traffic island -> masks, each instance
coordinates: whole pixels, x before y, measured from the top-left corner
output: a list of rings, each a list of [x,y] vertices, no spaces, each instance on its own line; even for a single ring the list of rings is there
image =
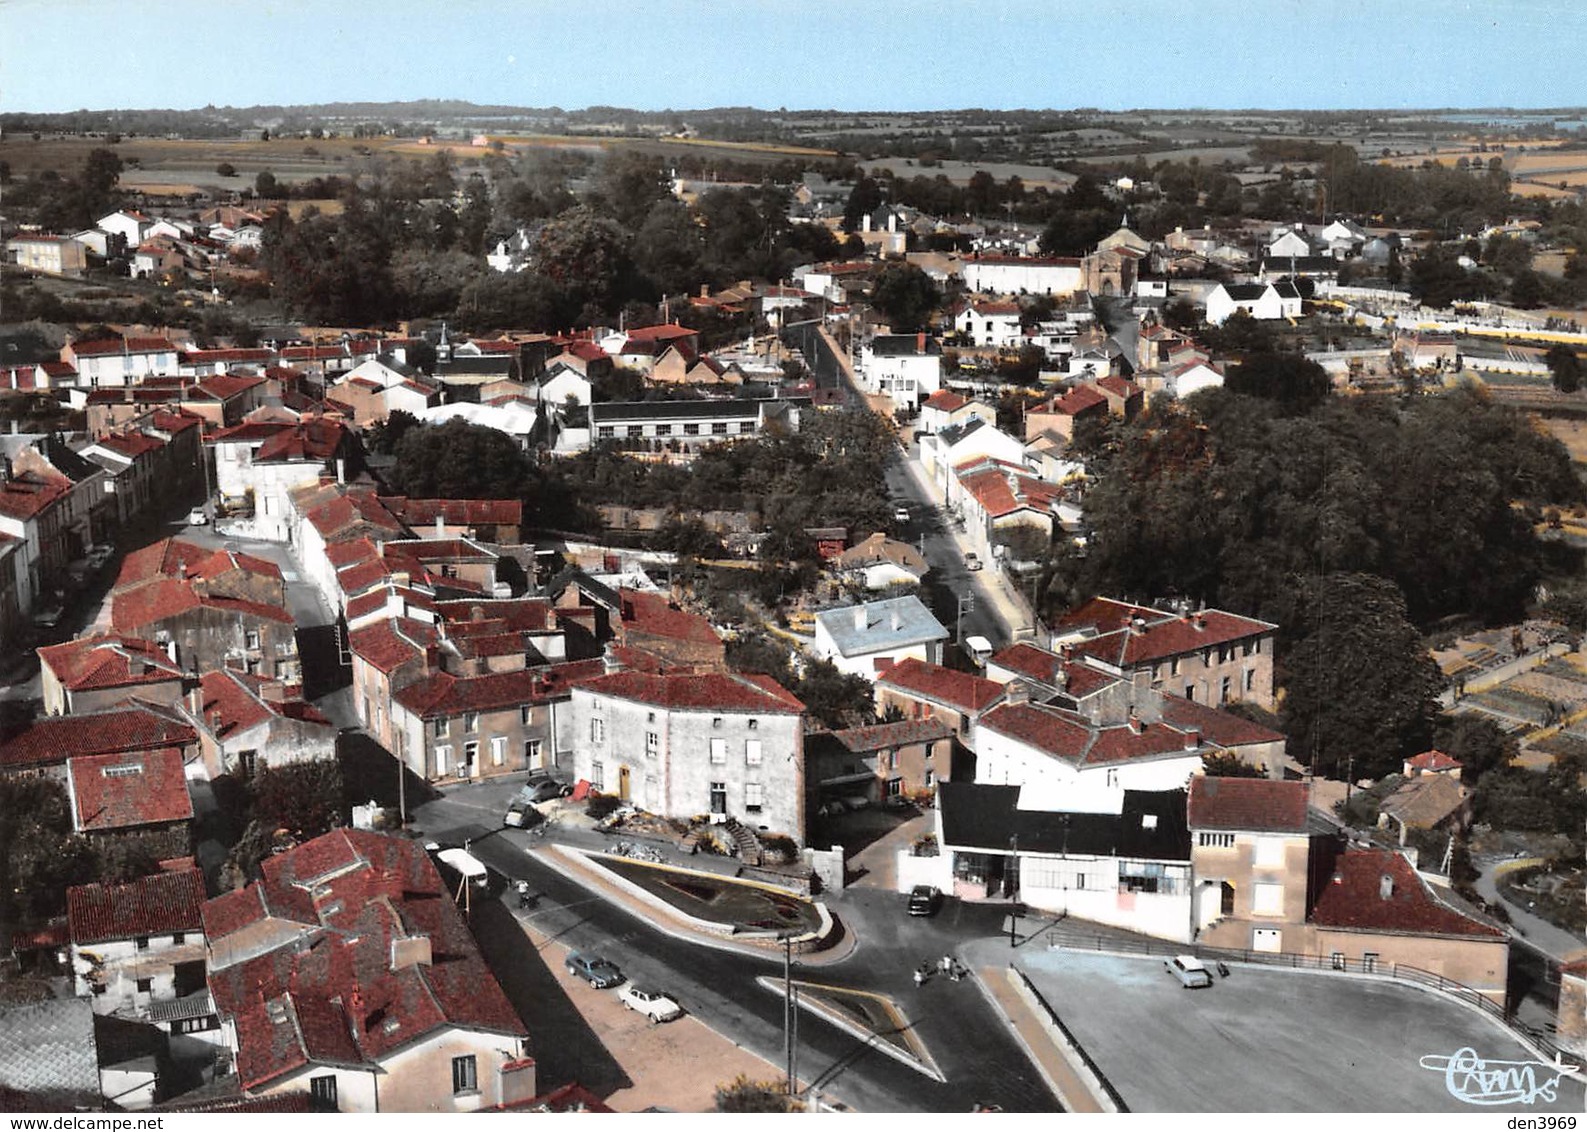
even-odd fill
[[[946,1080],[901,1008],[890,998],[881,994],[794,980],[791,985],[795,1006],[813,1013],[839,1028],[863,1040],[865,1044],[938,1081]],[[763,976],[757,980],[762,987],[780,995],[786,991],[782,979]]]

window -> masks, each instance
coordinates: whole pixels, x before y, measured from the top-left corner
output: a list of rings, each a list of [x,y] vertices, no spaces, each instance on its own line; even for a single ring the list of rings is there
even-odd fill
[[[763,802],[763,784],[751,782],[745,784],[745,808],[748,813],[761,813]]]
[[[1198,847],[1232,848],[1234,844],[1234,833],[1225,833],[1201,832],[1198,836]]]
[[[258,753],[256,749],[246,749],[239,752],[239,768],[243,776],[249,778],[253,777],[257,771],[258,759]]]
[[[746,740],[745,747],[745,761],[747,766],[760,766],[762,762],[762,743],[758,740]]]
[[[520,710],[521,716],[521,726],[528,726],[532,723],[533,708],[529,705],[522,705]]]
[[[1371,952],[1364,952],[1362,959],[1362,968],[1365,973],[1372,973],[1376,970],[1376,965],[1380,957],[1379,953]]]
[[[656,722],[656,714],[653,710],[647,713],[647,722],[652,723]]]
[[[597,718],[592,718],[590,723],[591,729],[590,733],[591,741],[598,743],[604,742],[604,720]]]
[[[893,752],[889,749],[884,749],[878,752],[878,766],[881,771],[890,771],[893,767]]]
[[[432,729],[432,736],[439,738],[448,737],[450,729],[450,718],[438,718],[433,722]]]
[[[479,728],[479,712],[466,712],[463,717],[463,723],[465,734],[471,734],[477,732]]]
[[[138,993],[152,993],[152,978],[138,978],[136,981],[136,989]]]
[[[453,1093],[458,1094],[478,1091],[476,1060],[474,1055],[466,1055],[452,1058]]]
[[[173,946],[179,946],[185,944],[185,932],[172,932],[172,942]]]
[[[260,646],[260,633],[254,629],[246,632],[246,647],[249,649],[258,649]]]
[[[645,747],[647,756],[653,758],[659,753],[659,733],[651,731],[646,733]]]
[[[726,422],[716,422],[712,424],[712,435],[726,435],[728,431],[728,426]]]
[[[1169,675],[1174,676],[1178,676],[1180,672],[1180,658],[1175,657],[1171,659],[1169,667]]]
[[[749,730],[758,730],[758,720],[753,718],[752,718],[747,721],[747,726]]]
[[[1332,969],[1341,971],[1346,970],[1346,958],[1344,952],[1331,952],[1330,963]]]
[[[1254,865],[1259,868],[1281,868],[1285,863],[1285,844],[1283,839],[1278,837],[1258,837],[1256,841],[1256,847],[1254,857]]]
[[[625,437],[629,439],[637,439],[643,436],[643,431],[642,426],[635,425],[625,426]]]
[[[892,777],[887,780],[886,785],[886,796],[889,798],[895,798],[901,796],[903,781],[901,777]]]
[[[591,784],[594,789],[598,791],[604,791],[605,787],[604,778],[604,764],[598,761],[592,764],[591,779]]]
[[[310,1078],[310,1085],[311,1099],[320,1105],[331,1108],[337,1108],[337,1080],[335,1076],[329,1075]]]
[[[1106,773],[1105,783],[1107,787],[1117,787],[1119,784],[1119,772],[1115,769],[1108,769]]]
[[[1280,884],[1258,883],[1253,886],[1252,913],[1258,915],[1277,916],[1283,913],[1284,886]]]
[[[491,761],[493,766],[501,767],[504,763],[507,740],[506,736],[492,736],[491,741]]]
[[[658,437],[672,436],[672,425],[668,424],[660,424],[656,426],[655,432]]]
[[[452,749],[450,745],[439,745],[435,749],[436,774],[441,775],[447,774],[448,764],[451,758]]]
[[[148,936],[140,936],[135,938],[135,949],[139,951],[145,951],[149,949],[150,941]]]
[[[700,428],[699,423],[687,423],[683,425],[684,436],[698,436]]]
[[[712,729],[720,729],[723,724],[723,717],[713,717],[712,722]]]
[[[726,764],[726,739],[712,738],[710,742],[710,763],[715,764]]]
[[[1220,697],[1220,703],[1229,701],[1231,697],[1231,679],[1228,675],[1221,678]]]
[[[1254,691],[1254,680],[1255,674],[1254,670],[1247,669],[1244,675],[1244,689],[1246,693],[1250,693]]]
[[[525,760],[530,769],[540,769],[542,754],[542,739],[527,739],[524,745]]]
[[[597,439],[613,439],[615,434],[613,426],[599,426],[597,432]]]
[[[463,762],[458,768],[458,774],[462,776],[472,773],[477,765],[480,747],[479,741],[467,741],[465,745]]]
[[[710,782],[710,812],[714,814],[726,814],[726,782]]]
[[[1191,702],[1195,702],[1195,690],[1193,684],[1186,684],[1184,690],[1184,698]]]

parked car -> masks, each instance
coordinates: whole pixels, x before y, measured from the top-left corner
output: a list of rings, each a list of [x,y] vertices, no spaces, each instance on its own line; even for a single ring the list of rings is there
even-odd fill
[[[559,781],[548,774],[538,773],[531,775],[520,790],[519,797],[531,803],[538,803],[568,796],[572,793],[572,786]]]
[[[915,885],[908,896],[907,910],[909,915],[927,917],[934,915],[940,906],[941,893],[934,885]]]
[[[605,989],[619,985],[624,981],[624,976],[615,964],[597,955],[575,952],[568,955],[566,963],[568,973],[583,979],[596,989]]]
[[[964,560],[965,566],[968,571],[978,571],[982,569],[982,564],[977,554],[973,552],[969,552],[965,556]]]
[[[910,509],[905,505],[900,505],[895,508],[893,516],[896,521],[902,524],[909,523],[911,516]]]
[[[653,1022],[663,1022],[670,1021],[682,1016],[683,1010],[671,997],[656,989],[639,987],[629,983],[619,991],[619,998],[627,1008],[645,1014]]]
[[[1193,956],[1181,955],[1165,961],[1165,968],[1178,979],[1185,989],[1192,989],[1212,986],[1212,975],[1205,965]]]
[[[106,566],[114,556],[115,552],[114,546],[107,544],[97,544],[90,547],[86,555],[86,561],[90,570],[97,571]]]
[[[201,526],[209,524],[209,516],[204,508],[194,508],[189,513],[187,517],[187,524],[191,526]]]
[[[532,803],[526,800],[521,796],[514,796],[503,819],[503,824],[508,827],[515,828],[527,828],[538,824],[541,816]]]

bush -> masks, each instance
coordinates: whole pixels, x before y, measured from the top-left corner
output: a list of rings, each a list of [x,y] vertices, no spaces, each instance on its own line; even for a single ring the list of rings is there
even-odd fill
[[[237,174],[237,169],[230,162],[220,162],[215,169],[216,174],[223,177],[235,177]]]
[[[617,796],[592,792],[587,800],[586,813],[591,819],[600,820],[606,818],[619,808],[621,801]]]
[[[781,1085],[775,1082],[752,1081],[743,1074],[730,1083],[718,1086],[715,1092],[716,1111],[742,1113],[785,1113],[789,1111],[789,1099]]]

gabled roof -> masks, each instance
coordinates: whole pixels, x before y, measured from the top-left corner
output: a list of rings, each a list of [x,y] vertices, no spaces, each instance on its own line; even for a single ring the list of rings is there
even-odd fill
[[[907,657],[876,678],[877,688],[886,688],[944,705],[966,713],[983,711],[1002,697],[1004,690],[1002,685],[971,673],[963,672]]]
[[[499,673],[491,673],[475,676],[458,676],[445,672],[436,672],[403,687],[393,698],[413,713],[426,720],[456,716],[464,712],[500,710],[568,698],[573,683],[604,675],[605,665],[601,659],[593,659]]]
[[[262,880],[206,904],[203,919],[212,944],[257,921],[270,917],[297,926],[275,949],[209,972],[209,985],[218,1011],[233,1022],[237,1037],[237,1075],[244,1090],[257,1088],[307,1065],[369,1066],[432,1034],[453,1028],[522,1039],[524,1027],[480,954],[472,935],[423,848],[413,840],[345,829],[332,832],[262,862]]]
[[[29,470],[12,476],[0,483],[0,515],[26,520],[34,518],[69,495],[73,485],[69,479],[60,475],[41,475]]]
[[[951,413],[970,403],[968,399],[948,389],[939,389],[922,402],[922,407],[944,412]]]
[[[1411,770],[1423,773],[1455,771],[1463,770],[1463,764],[1439,749],[1431,749],[1406,760],[1406,764]]]
[[[78,756],[67,759],[67,783],[77,832],[111,831],[190,820],[195,812],[186,784],[181,752],[173,747],[153,750]]]
[[[268,621],[291,625],[294,619],[286,608],[254,601],[201,593],[190,580],[162,578],[131,589],[116,592],[112,598],[111,625],[119,633],[129,633],[195,610],[207,610],[243,620]]]
[[[1169,758],[1198,758],[1209,749],[1197,729],[1176,727],[1165,722],[1134,719],[1115,725],[1098,724],[1075,712],[1049,705],[1019,702],[1000,704],[981,716],[979,726],[989,731],[1016,740],[1040,752],[1081,768]]]
[[[393,618],[356,629],[349,636],[351,651],[367,663],[379,670],[389,674],[404,663],[423,658],[425,649],[437,643],[439,636],[434,626],[411,618]]]
[[[25,730],[0,744],[0,768],[13,769],[65,762],[69,756],[100,753],[149,750],[196,743],[197,735],[188,724],[147,704],[135,703],[128,706],[105,711],[66,716],[52,716],[36,720]]]
[[[205,891],[202,872],[194,867],[177,871],[156,873],[122,885],[88,884],[67,889],[67,913],[70,942],[82,946],[177,932],[202,932]]]
[[[234,550],[208,548],[184,539],[167,538],[129,553],[124,559],[114,587],[118,591],[155,579],[210,579],[235,570],[277,580],[282,578],[280,568],[268,560]]]
[[[700,644],[720,646],[721,640],[708,618],[678,608],[667,595],[624,588],[620,590],[620,623],[625,634],[660,637]]]
[[[1053,627],[1056,638],[1071,634],[1093,634],[1071,643],[1072,649],[1119,667],[1130,667],[1274,632],[1274,624],[1214,609],[1182,615],[1097,597],[1068,614]]]
[[[828,740],[850,753],[859,754],[952,738],[953,731],[934,716],[926,719],[897,721],[809,735],[806,739],[807,749],[818,739]]]
[[[40,660],[67,690],[75,692],[158,683],[181,678],[184,674],[159,645],[138,638],[108,635],[83,638],[37,649]]]
[[[1190,781],[1187,823],[1191,830],[1215,830],[1264,833],[1304,834],[1307,829],[1308,788],[1305,782],[1247,778],[1196,776]]]
[[[1429,829],[1437,826],[1459,812],[1465,805],[1468,793],[1455,776],[1443,774],[1425,774],[1407,780],[1380,803],[1380,811],[1408,827]]]
[[[206,672],[200,679],[201,726],[217,738],[222,740],[276,718],[286,718],[330,729],[334,725],[317,708],[302,699],[298,688],[284,689],[280,699],[265,698],[265,686],[271,682],[260,676],[227,669]]]
[[[129,337],[97,339],[71,342],[69,347],[73,354],[79,357],[108,356],[139,353],[175,353],[176,347],[168,339],[154,337]]]
[[[720,673],[654,674],[626,671],[578,680],[575,685],[597,695],[624,699],[677,711],[706,711],[713,710],[770,714],[803,714],[803,703],[768,676]]]
[[[1081,385],[1062,396],[1051,400],[1038,407],[1037,412],[1052,412],[1068,416],[1076,416],[1088,410],[1093,410],[1107,405],[1107,398],[1094,387],[1090,385]]]
[[[1462,913],[1441,902],[1402,855],[1392,850],[1366,849],[1347,849],[1336,858],[1332,877],[1323,883],[1309,918],[1318,927],[1358,931],[1502,939],[1504,931]]]

